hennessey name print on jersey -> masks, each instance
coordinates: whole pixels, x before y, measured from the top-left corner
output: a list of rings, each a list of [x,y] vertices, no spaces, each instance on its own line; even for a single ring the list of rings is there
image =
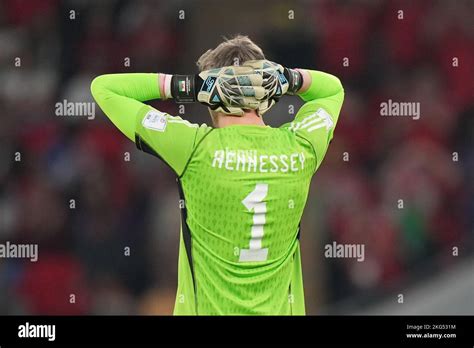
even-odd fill
[[[223,149],[214,151],[214,156],[212,162],[212,167],[221,168],[230,171],[257,172],[265,173],[288,172],[295,172],[304,169],[305,157],[304,152],[296,152],[285,154],[262,154],[255,150],[236,150]]]

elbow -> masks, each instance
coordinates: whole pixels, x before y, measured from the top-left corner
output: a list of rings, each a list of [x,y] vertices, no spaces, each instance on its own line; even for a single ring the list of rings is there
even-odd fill
[[[325,91],[324,93],[327,98],[327,96],[344,95],[344,89],[341,80],[336,76],[332,74],[326,73],[325,75],[326,79],[322,81],[325,85]]]
[[[333,75],[334,83],[334,95],[335,95],[339,96],[343,101],[345,94],[344,88],[340,79],[337,77]]]
[[[338,77],[333,75],[334,83],[335,90],[337,90],[339,94],[340,93],[344,94],[344,89],[341,81]]]
[[[91,93],[95,100],[96,100],[99,95],[107,90],[107,76],[109,75],[99,75],[93,79],[91,83],[90,88]]]
[[[102,83],[102,76],[104,75],[102,75],[94,78],[91,83],[90,88],[91,93],[95,100],[96,98],[97,100],[97,96],[100,92]]]
[[[340,88],[340,92],[339,92],[341,95],[343,99],[345,95],[345,91],[343,86],[341,83]]]

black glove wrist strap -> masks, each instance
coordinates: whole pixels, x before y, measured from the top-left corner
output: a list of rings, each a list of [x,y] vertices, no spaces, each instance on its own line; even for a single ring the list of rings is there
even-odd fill
[[[202,84],[202,80],[199,76],[195,75],[173,75],[171,81],[171,94],[174,100],[179,103],[191,103],[196,101],[197,94]]]
[[[284,74],[287,79],[289,83],[289,87],[287,92],[286,94],[290,95],[294,95],[298,92],[301,87],[303,83],[303,79],[302,74],[298,70],[285,68],[284,73]]]

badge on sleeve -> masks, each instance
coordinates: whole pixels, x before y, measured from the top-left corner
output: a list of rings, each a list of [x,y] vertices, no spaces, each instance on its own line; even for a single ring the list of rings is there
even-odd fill
[[[160,112],[156,110],[150,110],[145,116],[142,121],[143,128],[144,127],[152,130],[164,132],[165,131],[167,124],[167,120],[166,113]]]

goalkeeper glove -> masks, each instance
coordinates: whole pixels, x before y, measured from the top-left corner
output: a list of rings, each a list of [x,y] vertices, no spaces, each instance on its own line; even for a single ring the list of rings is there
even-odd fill
[[[228,66],[226,67],[208,70],[196,75],[172,75],[171,79],[167,78],[169,86],[165,90],[166,97],[172,97],[177,103],[188,103],[197,101],[207,106],[216,111],[239,116],[244,115],[244,109],[256,109],[260,106],[260,101],[267,97],[268,93],[263,86],[264,80],[261,73],[255,72],[253,68],[240,66]]]
[[[262,86],[264,87],[267,94],[265,100],[262,100],[259,108],[258,109],[259,114],[262,115],[270,109],[284,94],[295,95],[302,85],[303,81],[302,75],[298,70],[286,68],[279,64],[266,60],[252,60],[244,63],[243,66],[251,67],[258,73],[262,74],[263,82]]]

